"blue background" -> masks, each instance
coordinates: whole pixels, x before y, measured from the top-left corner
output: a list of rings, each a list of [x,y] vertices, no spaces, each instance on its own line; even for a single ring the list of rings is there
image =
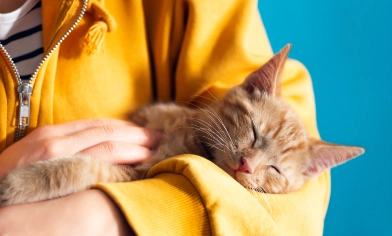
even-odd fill
[[[337,235],[352,236],[371,235],[392,235],[392,157],[391,153],[392,141],[392,58],[392,0],[331,0],[327,1],[291,0],[259,0],[259,8],[274,51],[278,51],[287,43],[294,43],[290,56],[304,63],[312,76],[316,99],[318,127],[322,138],[327,141],[366,147],[366,153],[358,158],[332,170],[332,192],[330,204],[325,223],[324,235],[328,236]]]

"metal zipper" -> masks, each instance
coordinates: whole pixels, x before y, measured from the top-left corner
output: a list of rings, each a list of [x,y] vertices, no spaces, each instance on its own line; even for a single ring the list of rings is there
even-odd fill
[[[26,129],[30,122],[30,100],[33,90],[34,83],[39,70],[43,64],[49,57],[65,39],[75,28],[82,18],[87,8],[88,0],[83,0],[83,5],[81,10],[77,18],[70,28],[66,31],[63,35],[52,48],[44,57],[34,72],[31,76],[29,82],[23,82],[17,69],[15,64],[10,56],[1,43],[0,44],[0,50],[4,55],[11,67],[17,82],[18,86],[17,90],[19,94],[19,110],[17,116],[17,122],[15,132],[14,142],[18,141],[24,137],[26,133]]]
[[[5,49],[4,47],[0,42],[0,50],[4,55],[13,72],[13,77],[16,79],[18,86],[17,90],[19,94],[19,109],[17,123],[17,127],[15,133],[14,141],[20,140],[25,134],[25,130],[29,123],[30,115],[30,99],[32,91],[32,82],[30,79],[29,83],[25,83],[20,79],[20,75],[11,57]]]

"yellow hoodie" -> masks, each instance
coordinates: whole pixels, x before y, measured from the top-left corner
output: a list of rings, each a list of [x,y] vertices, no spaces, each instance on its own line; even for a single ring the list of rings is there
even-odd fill
[[[266,34],[258,13],[256,0],[135,0],[131,1],[75,0],[42,0],[43,32],[45,55],[43,62],[34,76],[30,121],[27,133],[38,126],[96,117],[109,117],[125,119],[129,111],[154,100],[191,102],[200,95],[210,96],[204,92],[208,89],[217,97],[222,97],[229,87],[237,84],[271,57],[272,53]],[[329,173],[325,172],[318,179],[308,182],[299,192],[283,195],[269,195],[246,190],[212,163],[200,157],[186,155],[169,159],[155,166],[148,174],[148,179],[129,183],[99,184],[94,187],[103,190],[118,204],[137,235],[321,235],[329,199],[330,187]],[[306,70],[299,62],[290,59],[286,64],[284,73],[283,95],[304,121],[310,134],[317,137],[313,92],[310,78]],[[16,115],[18,100],[17,77],[4,50],[0,50],[0,152],[13,143],[16,126]]]

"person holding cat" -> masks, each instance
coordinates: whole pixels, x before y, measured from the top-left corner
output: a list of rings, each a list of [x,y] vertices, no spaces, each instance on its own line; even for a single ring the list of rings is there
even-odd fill
[[[214,97],[221,99],[229,88],[241,83],[246,76],[266,62],[273,54],[254,0],[244,1],[190,1],[168,0],[162,1],[146,0],[142,1],[24,0],[2,0],[0,7],[0,59],[1,63],[0,106],[0,176],[36,161],[77,154],[87,154],[112,163],[135,164],[150,157],[152,151],[159,142],[161,134],[125,121],[130,111],[152,101],[171,101],[194,103],[206,103]],[[296,192],[283,195],[269,195],[245,189],[202,157],[175,157],[163,165],[158,164],[148,179],[129,183],[99,184],[92,189],[49,201],[0,208],[0,233],[20,235],[33,234],[129,235],[133,232],[139,235],[155,235],[164,233],[170,235],[194,234],[275,235],[321,235],[329,197],[329,173],[325,172]],[[283,74],[283,95],[304,121],[307,131],[314,137],[318,137],[310,77],[303,66],[294,60],[287,60]],[[24,37],[39,44],[32,45],[23,42]]]

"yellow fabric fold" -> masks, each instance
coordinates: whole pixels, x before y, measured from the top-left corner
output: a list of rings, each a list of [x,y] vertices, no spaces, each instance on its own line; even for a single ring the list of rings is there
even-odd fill
[[[104,190],[116,202],[137,235],[211,235],[207,213],[202,204],[202,200],[198,194],[196,189],[184,176],[174,173],[162,173],[155,178],[142,181],[136,181],[131,183],[99,184],[94,187]]]
[[[168,159],[158,164],[151,169],[146,180],[122,184],[99,184],[94,187],[104,190],[117,200],[126,217],[130,222],[134,222],[133,226],[135,231],[139,235],[160,235],[164,234],[171,235],[278,235],[276,226],[271,217],[252,195],[228,175],[214,164],[203,158],[191,155],[183,155],[175,158]],[[170,198],[172,191],[178,191],[174,198]],[[125,193],[124,199],[119,200],[121,196],[118,191]],[[178,223],[181,227],[176,227]]]
[[[323,198],[325,194],[324,187],[327,175],[323,175],[319,180],[308,183],[302,190],[289,194],[266,194],[245,189],[231,177],[213,163],[201,157],[190,155],[182,155],[177,157],[170,158],[154,166],[149,172],[146,180],[113,184],[100,184],[93,186],[108,193],[116,202],[122,210],[130,224],[138,235],[162,235],[162,231],[170,235],[297,235],[321,235],[319,218],[325,203]],[[309,194],[310,189],[316,189],[320,192]]]

